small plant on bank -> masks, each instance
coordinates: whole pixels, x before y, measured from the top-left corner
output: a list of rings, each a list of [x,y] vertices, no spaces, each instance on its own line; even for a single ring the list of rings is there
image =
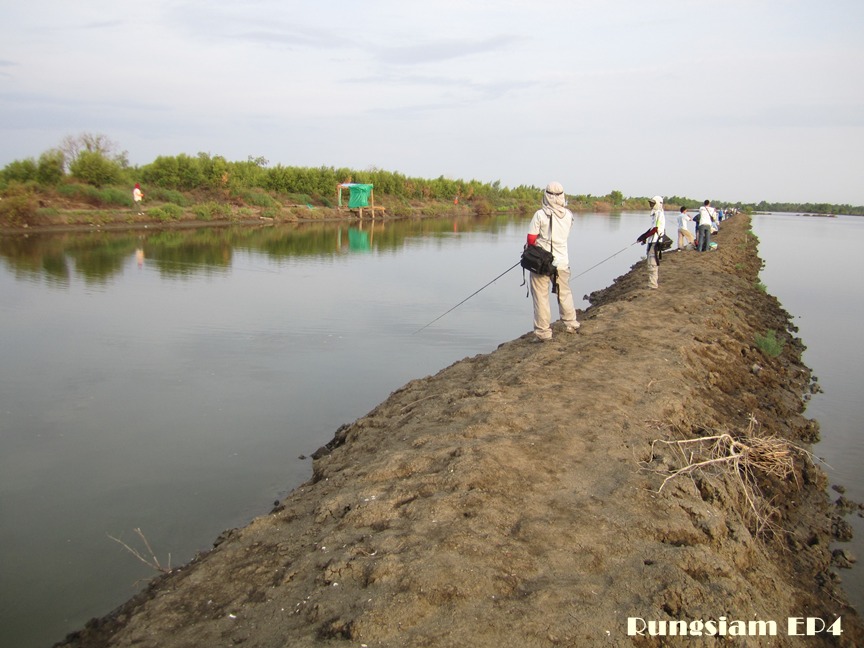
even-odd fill
[[[158,219],[163,222],[179,220],[183,214],[183,208],[177,205],[168,203],[156,208],[147,209],[147,215]]]
[[[171,564],[171,556],[169,552],[168,557],[168,566],[163,566],[155,555],[147,539],[144,535],[140,528],[133,529],[142,542],[146,551],[149,555],[149,559],[139,551],[121,540],[110,535],[108,537],[119,544],[140,561],[152,569],[164,573],[169,573],[172,571]]]
[[[258,190],[247,190],[239,193],[239,197],[244,203],[255,206],[265,208],[277,207],[280,206],[279,202],[265,192]]]
[[[764,293],[767,293],[767,287],[764,283],[760,282],[756,282],[756,288],[760,291]]]
[[[189,200],[182,192],[175,190],[159,188],[149,188],[148,186],[146,196],[148,200],[163,201],[161,202],[172,203],[184,207],[189,206],[190,202]]]
[[[211,201],[210,202],[202,203],[195,205],[192,210],[198,220],[206,221],[210,221],[216,218],[226,219],[230,217],[231,213],[231,206]]]
[[[755,338],[756,346],[766,355],[770,357],[777,357],[781,354],[785,344],[782,340],[778,340],[774,330],[767,330],[764,335],[756,334]]]

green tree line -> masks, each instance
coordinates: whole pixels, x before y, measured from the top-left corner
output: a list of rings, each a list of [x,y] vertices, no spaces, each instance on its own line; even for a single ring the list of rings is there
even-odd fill
[[[502,187],[500,181],[486,182],[439,177],[432,179],[415,177],[376,168],[359,169],[328,167],[271,166],[264,157],[250,157],[243,161],[230,161],[222,156],[201,152],[194,156],[184,154],[161,156],[143,166],[130,166],[127,154],[105,135],[84,134],[66,137],[57,147],[44,152],[39,157],[13,161],[0,170],[0,195],[32,201],[35,194],[53,192],[98,206],[112,205],[131,206],[130,187],[137,181],[144,186],[148,196],[183,207],[202,202],[233,202],[266,208],[288,203],[333,207],[336,200],[338,183],[354,182],[374,184],[376,198],[394,201],[461,201],[530,206],[536,203],[540,189],[534,186]],[[864,207],[845,204],[713,202],[717,205],[728,206],[750,211],[779,211],[824,214],[864,214]],[[647,204],[645,197],[627,197],[618,189],[604,196],[572,195],[570,202],[573,209],[645,209]],[[665,200],[668,206],[698,207],[701,201],[672,195]]]

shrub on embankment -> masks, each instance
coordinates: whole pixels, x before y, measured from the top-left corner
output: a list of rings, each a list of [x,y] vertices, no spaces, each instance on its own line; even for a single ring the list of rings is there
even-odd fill
[[[246,161],[232,161],[209,153],[165,155],[141,166],[129,165],[127,152],[118,152],[118,146],[104,135],[86,133],[65,138],[57,148],[51,149],[34,158],[13,161],[0,170],[0,226],[8,227],[176,220],[208,221],[264,218],[272,221],[345,217],[335,210],[340,200],[338,184],[354,182],[374,185],[375,205],[385,208],[388,216],[447,216],[452,213],[486,215],[499,211],[515,211],[527,214],[535,210],[542,190],[534,186],[502,187],[500,181],[486,182],[439,177],[433,179],[414,177],[373,167],[362,170],[340,167],[271,166],[266,158],[249,156]],[[647,197],[627,197],[617,189],[605,195],[570,194],[570,207],[575,211],[647,210]],[[825,213],[864,213],[864,208],[847,205],[782,205],[785,210]],[[139,217],[131,199],[131,187],[140,182],[145,194],[145,217]],[[665,202],[670,213],[681,206],[695,208],[703,201],[672,195]],[[714,201],[743,211],[779,209],[777,205]]]

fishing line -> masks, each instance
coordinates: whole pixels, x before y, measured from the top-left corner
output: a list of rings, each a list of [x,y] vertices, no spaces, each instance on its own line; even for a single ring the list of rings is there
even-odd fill
[[[571,280],[579,277],[585,274],[591,270],[595,268],[625,251],[640,241],[636,241],[603,260],[585,270],[579,274],[571,276]]]
[[[414,332],[412,335],[418,333],[451,312],[490,285],[502,277],[513,269],[520,265],[521,260],[506,270],[470,295],[451,308],[447,311]]]
[[[412,335],[420,332],[445,316],[473,297],[516,267],[520,265],[521,261],[515,264],[486,284],[445,312],[419,329],[415,331]],[[581,276],[625,251],[637,243],[636,241],[585,270],[579,274],[571,277],[571,280]]]

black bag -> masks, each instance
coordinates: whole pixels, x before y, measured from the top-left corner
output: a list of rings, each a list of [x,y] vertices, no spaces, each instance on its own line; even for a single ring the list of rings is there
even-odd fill
[[[522,268],[541,275],[552,276],[558,272],[553,263],[554,257],[552,253],[536,245],[526,245],[521,257],[520,264]]]
[[[670,249],[673,245],[673,239],[664,233],[661,239],[657,244],[662,251],[666,251]]]
[[[528,270],[534,273],[550,277],[552,282],[552,294],[558,294],[558,271],[554,264],[554,254],[537,245],[526,245],[523,250],[520,263],[523,269],[523,281],[522,285],[526,285],[525,270]],[[550,246],[552,239],[552,214],[550,214],[549,234]],[[528,295],[526,287],[526,297]]]

